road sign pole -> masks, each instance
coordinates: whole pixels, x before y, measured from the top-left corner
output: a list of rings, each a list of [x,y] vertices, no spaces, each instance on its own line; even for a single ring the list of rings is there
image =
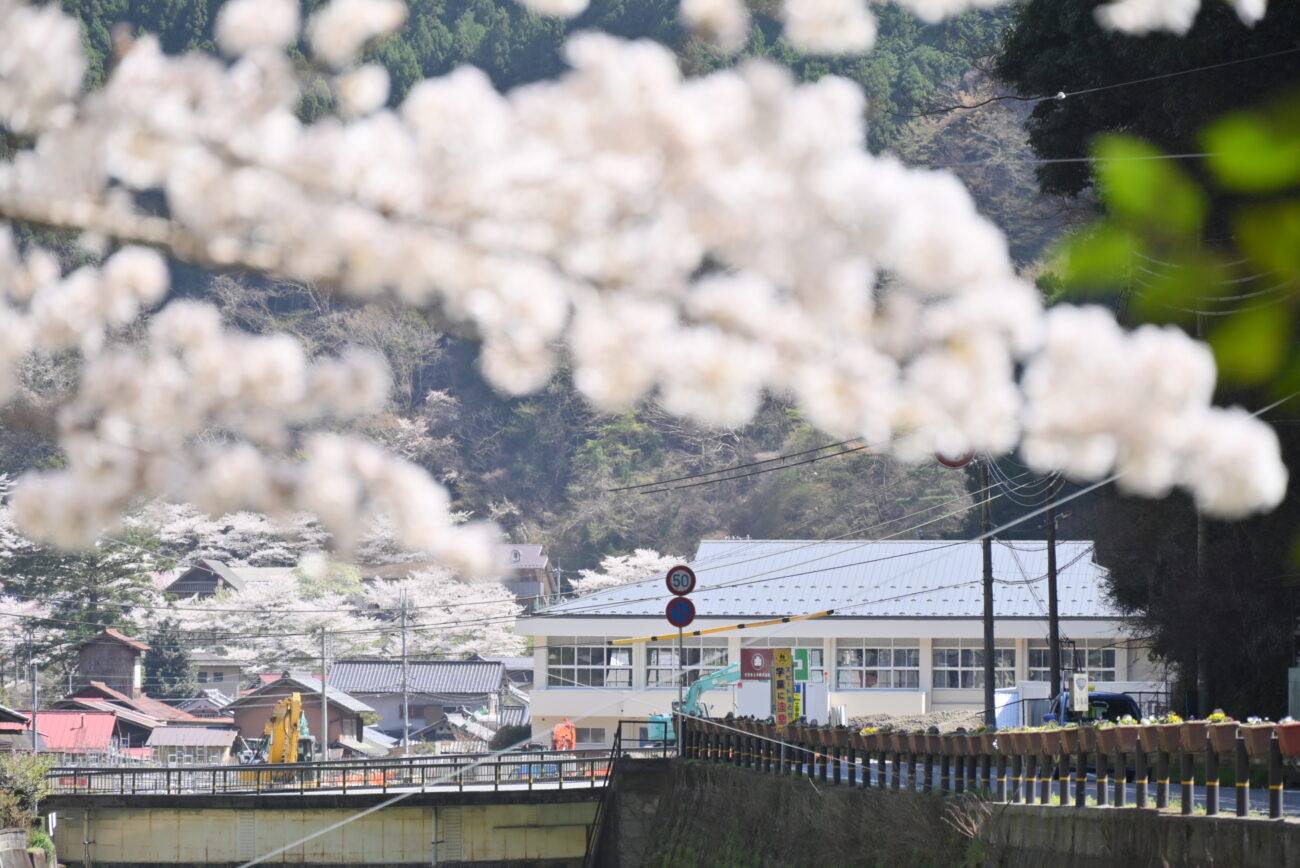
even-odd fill
[[[679,727],[684,721],[684,677],[683,654],[684,643],[683,634],[683,628],[679,626],[678,647],[678,675],[679,697],[678,708],[682,718],[679,722]]]

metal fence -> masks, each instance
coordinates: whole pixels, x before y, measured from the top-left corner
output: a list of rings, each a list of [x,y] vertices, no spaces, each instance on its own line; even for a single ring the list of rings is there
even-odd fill
[[[648,757],[677,755],[671,724],[649,720],[621,720],[612,749],[557,751],[518,751],[494,753],[438,755],[284,764],[160,767],[123,766],[115,767],[60,766],[47,774],[53,793],[58,795],[217,794],[296,793],[443,789],[480,790],[593,787],[605,784],[616,756]]]
[[[116,768],[65,767],[53,769],[48,776],[53,793],[64,795],[99,794],[232,794],[385,791],[392,789],[531,789],[538,786],[553,788],[602,785],[608,774],[614,752],[604,751],[532,752],[439,756],[303,763],[157,768],[126,767]]]

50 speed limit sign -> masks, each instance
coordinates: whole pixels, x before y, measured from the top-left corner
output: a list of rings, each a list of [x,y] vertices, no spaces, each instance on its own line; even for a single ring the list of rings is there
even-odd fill
[[[675,595],[683,596],[692,592],[696,586],[696,576],[692,569],[685,565],[678,565],[671,568],[666,575],[666,585],[669,592]]]

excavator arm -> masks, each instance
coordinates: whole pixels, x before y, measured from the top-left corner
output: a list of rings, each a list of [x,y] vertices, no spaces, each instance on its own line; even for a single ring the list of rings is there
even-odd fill
[[[267,763],[293,763],[298,761],[299,724],[302,713],[301,693],[295,692],[276,703],[271,716],[265,727]]]
[[[711,690],[737,683],[741,680],[740,663],[734,663],[729,666],[699,678],[687,691],[681,711],[686,715],[698,715],[701,710],[700,700],[703,694]],[[676,702],[673,708],[677,708]]]

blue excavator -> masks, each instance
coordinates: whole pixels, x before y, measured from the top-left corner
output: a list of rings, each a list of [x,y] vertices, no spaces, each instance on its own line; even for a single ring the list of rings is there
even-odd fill
[[[701,701],[701,697],[708,691],[738,683],[741,679],[741,671],[739,662],[700,677],[689,687],[681,704],[675,701],[671,704],[674,711],[688,716],[709,717],[709,707]],[[655,714],[649,717],[651,723],[647,730],[646,737],[653,742],[675,742],[675,734],[671,715]]]

